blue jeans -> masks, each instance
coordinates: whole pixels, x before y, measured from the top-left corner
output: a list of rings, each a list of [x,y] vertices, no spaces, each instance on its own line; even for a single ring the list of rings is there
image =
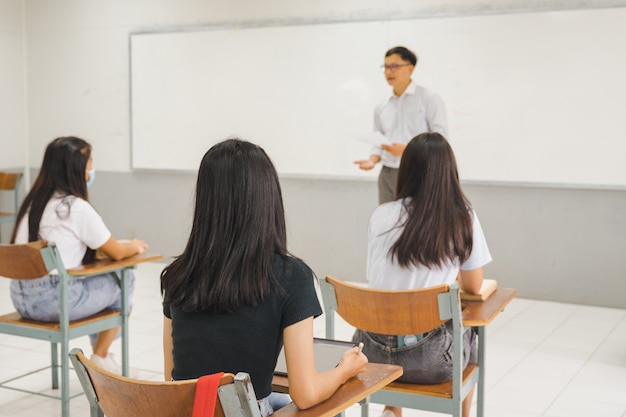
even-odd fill
[[[10,290],[12,301],[16,310],[22,317],[33,320],[51,322],[58,321],[60,313],[59,302],[60,293],[59,288],[59,275],[48,275],[38,279],[28,280],[12,280]],[[121,310],[121,290],[115,277],[111,274],[105,274],[79,279],[71,279],[68,285],[69,319],[74,320],[90,316],[108,308],[115,310]],[[129,308],[132,303],[132,296],[134,292],[135,278],[133,273],[129,270],[128,281]],[[98,334],[90,335],[90,343],[94,346]]]
[[[272,414],[277,410],[285,406],[291,402],[291,399],[288,394],[273,392],[268,396],[264,398],[257,401],[261,415],[261,417],[266,417]]]
[[[405,373],[396,381],[401,382],[421,384],[436,384],[452,379],[452,325],[451,320],[445,324],[427,334],[414,345],[398,347],[397,336],[393,335],[384,335],[365,332],[357,329],[351,341],[355,343],[364,342],[363,352],[368,358],[370,362],[401,365]],[[463,368],[470,362],[477,362],[477,337],[473,328],[466,328],[463,337]]]

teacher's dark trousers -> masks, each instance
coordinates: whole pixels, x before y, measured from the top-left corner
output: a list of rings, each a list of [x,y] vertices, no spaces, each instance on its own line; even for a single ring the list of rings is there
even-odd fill
[[[395,200],[396,188],[397,187],[398,169],[385,166],[383,166],[379,174],[378,181],[379,204],[381,204]]]

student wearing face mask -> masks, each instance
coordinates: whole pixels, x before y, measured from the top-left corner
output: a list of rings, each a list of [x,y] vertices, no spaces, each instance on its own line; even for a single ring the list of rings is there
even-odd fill
[[[20,244],[40,240],[55,242],[66,269],[94,261],[96,250],[101,250],[112,259],[120,260],[142,252],[148,247],[142,240],[120,241],[113,237],[101,218],[88,201],[88,188],[95,179],[90,143],[76,137],[61,137],[54,140],[47,146],[40,171],[30,191],[20,207],[11,243]],[[14,306],[21,316],[33,320],[54,322],[59,320],[59,309],[58,302],[59,286],[58,275],[51,274],[34,280],[14,280],[11,284],[11,296]],[[112,273],[71,281],[69,285],[70,320],[88,317],[106,308],[121,309],[121,292]],[[113,373],[121,374],[121,367],[109,352],[109,348],[118,335],[119,328],[114,328],[89,336],[94,354],[90,357],[96,364]],[[134,278],[131,272],[129,283],[129,300],[133,300]]]

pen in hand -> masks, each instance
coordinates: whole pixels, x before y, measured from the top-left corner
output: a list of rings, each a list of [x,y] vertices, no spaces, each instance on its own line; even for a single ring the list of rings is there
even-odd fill
[[[344,356],[341,360],[336,366],[338,366],[342,363],[345,356],[346,355],[350,352],[354,351],[354,348],[358,348],[356,350],[357,355],[361,354],[364,346],[363,342],[361,342],[357,345],[359,346],[354,346],[354,347],[349,349],[344,352]]]

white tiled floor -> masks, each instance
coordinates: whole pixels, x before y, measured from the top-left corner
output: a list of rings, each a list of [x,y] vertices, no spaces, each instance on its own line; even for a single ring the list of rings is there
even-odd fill
[[[486,416],[491,417],[626,417],[626,310],[528,300],[518,298],[488,327],[487,341]],[[130,343],[131,366],[140,370],[140,378],[160,380],[162,371],[161,328],[162,320],[158,278],[163,264],[144,264],[136,270],[137,280],[134,311],[131,316]],[[49,344],[18,337],[0,335],[0,381],[22,372],[46,366],[49,360]],[[60,402],[54,400],[0,388],[0,417],[60,416]],[[19,383],[50,393],[49,373],[43,372]],[[8,280],[1,279],[0,284],[0,313],[12,311],[8,290]],[[72,416],[88,416],[87,402],[82,395],[72,400]],[[338,338],[349,339],[353,330],[344,323],[336,325]],[[404,417],[442,415],[405,409]],[[72,345],[90,352],[87,338],[74,340]],[[320,317],[316,322],[316,336],[324,337],[324,321]],[[372,404],[370,408],[372,417],[380,415],[381,406]],[[347,417],[360,416],[358,406],[348,409]],[[73,392],[81,392],[79,382],[74,379],[71,384]],[[115,343],[113,352],[119,352],[119,342]]]

